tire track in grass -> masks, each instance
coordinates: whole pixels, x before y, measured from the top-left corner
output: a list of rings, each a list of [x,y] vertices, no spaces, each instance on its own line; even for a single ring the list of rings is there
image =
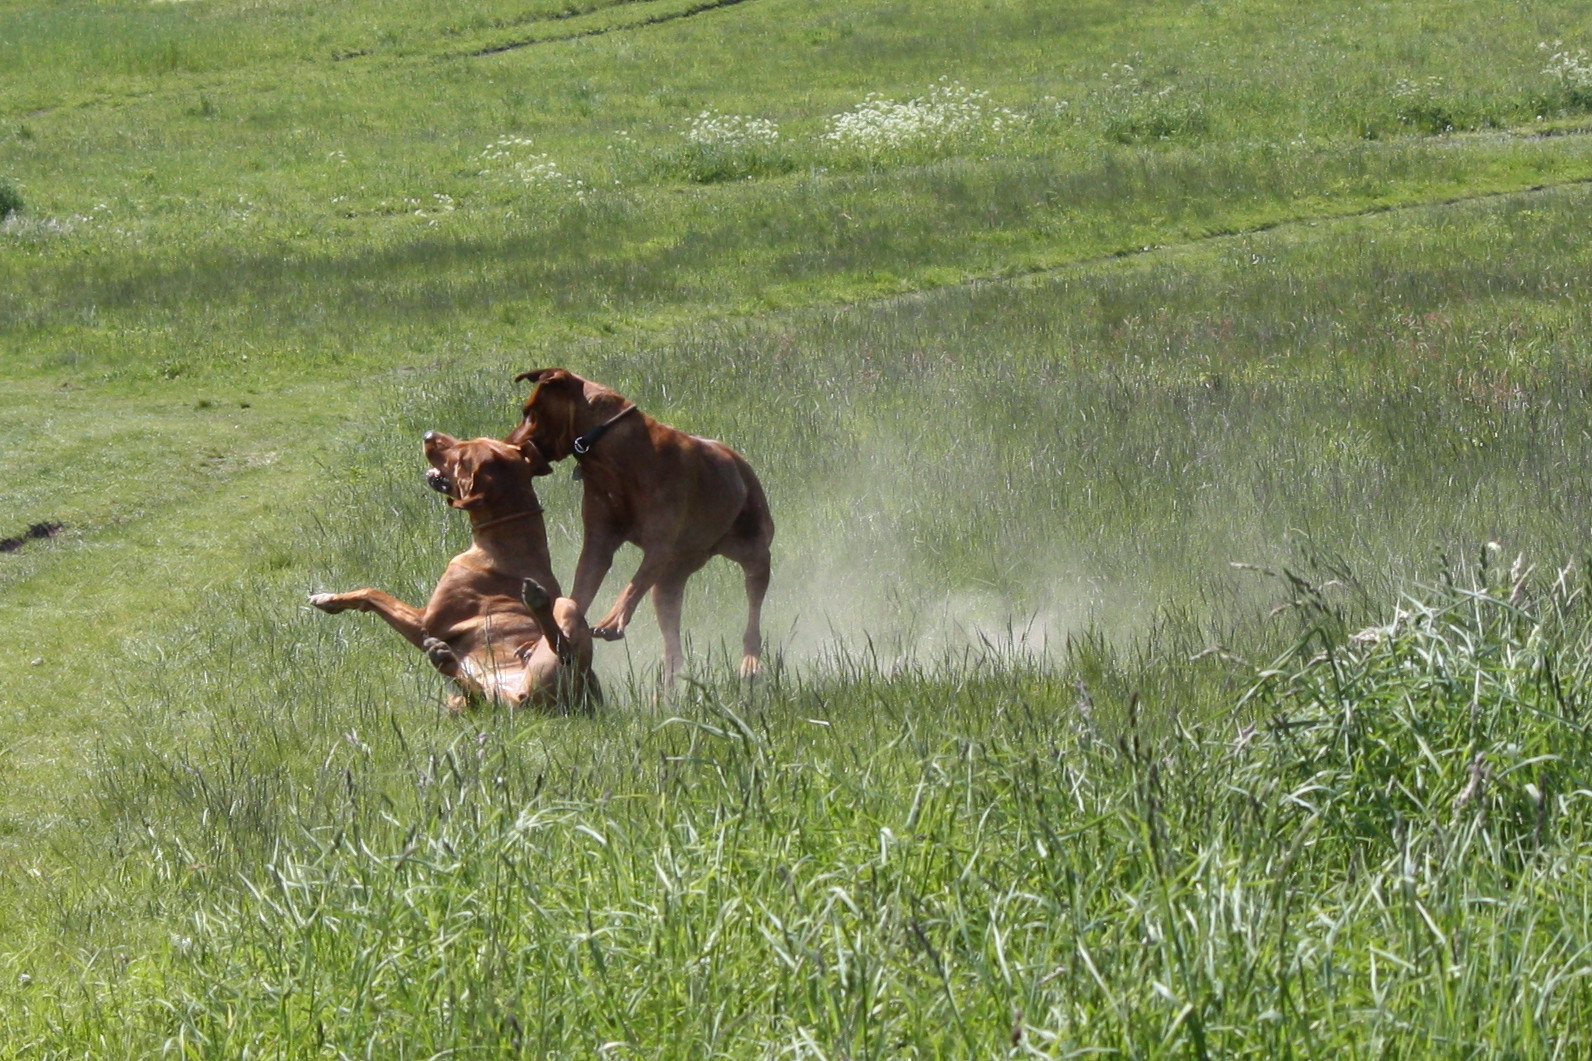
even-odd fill
[[[40,470],[44,486],[16,497],[18,519],[32,521],[24,547],[0,555],[0,764],[7,781],[0,793],[0,863],[50,878],[105,838],[92,786],[99,753],[141,707],[129,688],[127,667],[217,619],[206,613],[212,589],[256,578],[281,586],[283,607],[293,607],[307,569],[288,540],[277,550],[292,563],[276,563],[272,533],[291,531],[298,507],[311,502],[318,486],[317,456],[292,442],[351,407],[351,387],[317,390],[326,414],[306,413],[303,395],[253,396],[247,435],[229,440],[225,414],[208,426],[192,410],[192,397],[167,392],[121,397],[122,414],[94,430],[76,423],[116,389],[110,384],[75,395],[77,404],[18,419],[28,433],[59,433],[70,441],[46,437],[37,459],[83,469],[72,476]],[[36,407],[46,384],[22,382],[14,403]],[[117,456],[90,465],[88,455],[97,447],[114,448]],[[54,533],[39,512],[60,513],[64,533]],[[0,951],[14,939],[0,927]]]
[[[565,42],[669,23],[748,2],[748,0],[701,0],[678,10],[656,13],[619,24],[605,25],[499,43],[464,53],[464,57],[484,57],[536,45]],[[609,8],[599,12],[558,17],[558,21],[609,14],[615,9]]]
[[[1039,282],[1075,270],[1096,268],[1129,259],[1198,249],[1225,241],[1240,240],[1273,232],[1348,222],[1379,216],[1395,217],[1421,211],[1480,204],[1491,201],[1592,187],[1592,174],[1584,176],[1517,187],[1486,190],[1468,194],[1442,196],[1398,203],[1378,203],[1341,211],[1290,216],[1214,230],[1195,238],[1122,248],[1052,263],[1040,263],[1021,273],[974,275],[962,281],[856,303],[882,305],[930,296],[942,291],[993,285]],[[1585,130],[1574,135],[1588,135]]]

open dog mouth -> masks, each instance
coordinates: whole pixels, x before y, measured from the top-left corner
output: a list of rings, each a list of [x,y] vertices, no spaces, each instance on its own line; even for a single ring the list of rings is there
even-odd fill
[[[436,491],[447,495],[451,493],[452,487],[452,481],[438,468],[429,468],[425,473],[425,479],[427,486]]]

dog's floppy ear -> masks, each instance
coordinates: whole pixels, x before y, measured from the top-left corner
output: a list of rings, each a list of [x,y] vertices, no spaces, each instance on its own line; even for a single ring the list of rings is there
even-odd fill
[[[574,439],[573,421],[576,403],[582,391],[582,380],[562,368],[547,368],[523,373],[516,377],[516,381],[529,381],[534,385],[521,405],[521,421],[504,441],[521,450],[526,459],[535,466],[546,464],[548,458],[561,460],[568,456],[569,440]],[[537,449],[537,442],[546,450]],[[550,469],[535,474],[547,474]]]
[[[475,473],[471,472],[460,476],[455,482],[457,496],[450,494],[447,499],[450,506],[462,510],[467,510],[477,507],[486,501],[486,492],[477,489]]]
[[[579,392],[583,380],[563,368],[548,368],[522,373],[516,377],[516,382],[528,382],[532,384],[531,394],[526,400],[527,405],[533,402],[540,393],[569,392]]]

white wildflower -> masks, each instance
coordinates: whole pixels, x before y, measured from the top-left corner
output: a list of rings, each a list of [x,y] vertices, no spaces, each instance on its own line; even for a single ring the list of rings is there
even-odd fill
[[[524,185],[545,190],[569,192],[579,199],[584,199],[586,191],[584,181],[566,175],[547,154],[533,152],[533,140],[513,135],[498,138],[476,157],[484,165],[477,173],[481,177],[510,184]],[[439,208],[445,211],[453,209],[452,199],[440,203],[445,197],[439,196]]]
[[[1592,59],[1584,48],[1573,52],[1565,48],[1562,41],[1556,39],[1551,47],[1551,55],[1542,72],[1558,80],[1566,91],[1584,93],[1592,91]],[[1539,50],[1549,53],[1550,47],[1546,42],[1539,44]]]
[[[831,117],[822,139],[836,146],[872,152],[910,147],[938,148],[954,138],[997,132],[1017,119],[1011,111],[990,106],[988,92],[968,88],[957,82],[942,78],[923,96],[902,103],[872,92],[852,110]]]
[[[696,116],[684,135],[688,143],[699,147],[722,148],[739,148],[772,147],[778,144],[781,136],[777,124],[769,120],[752,116],[720,114],[707,109]]]

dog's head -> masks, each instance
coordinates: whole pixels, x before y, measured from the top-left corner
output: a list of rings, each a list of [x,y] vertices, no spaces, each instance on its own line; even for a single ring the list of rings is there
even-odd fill
[[[571,455],[575,438],[579,435],[578,418],[586,401],[586,381],[562,368],[549,368],[522,373],[514,378],[516,382],[531,382],[532,390],[523,404],[521,421],[505,440],[506,444],[517,448],[532,462],[560,461]]]
[[[505,513],[540,507],[534,491],[533,477],[552,471],[545,460],[531,460],[521,449],[492,438],[460,440],[436,431],[427,431],[423,437],[423,453],[431,466],[425,474],[427,485],[445,495],[452,507],[473,511]]]

